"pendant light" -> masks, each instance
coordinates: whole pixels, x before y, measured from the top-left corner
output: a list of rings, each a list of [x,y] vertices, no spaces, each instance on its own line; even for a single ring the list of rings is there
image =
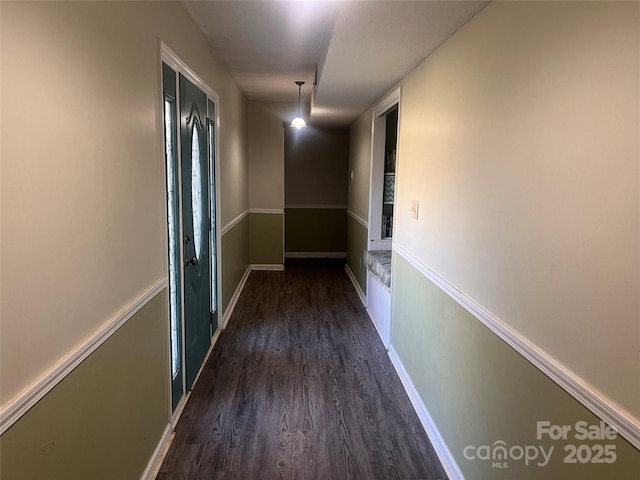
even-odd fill
[[[307,126],[305,121],[302,117],[301,112],[301,86],[306,83],[303,81],[296,81],[295,84],[298,85],[299,94],[298,105],[298,110],[297,115],[292,121],[290,126],[297,129],[303,128]]]

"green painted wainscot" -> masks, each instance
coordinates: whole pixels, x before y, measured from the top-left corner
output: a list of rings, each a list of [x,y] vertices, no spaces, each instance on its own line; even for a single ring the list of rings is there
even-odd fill
[[[249,264],[249,230],[250,228],[249,215],[246,215],[236,224],[222,235],[221,247],[222,255],[222,312],[227,312],[227,309],[236,290],[242,279]]]
[[[250,263],[264,265],[283,265],[283,236],[284,232],[283,227],[284,215],[281,213],[255,213],[251,212],[249,217],[250,229]]]
[[[168,389],[166,289],[163,289],[127,321],[110,337],[0,437],[0,478],[8,480],[115,480],[139,479],[158,444],[168,421]]]
[[[582,421],[589,425],[599,426],[599,419],[491,331],[395,251],[393,257],[392,332],[391,343],[466,480],[600,480],[605,479],[636,480],[640,471],[640,452],[620,437],[613,441],[579,441],[569,434],[567,440],[552,441],[545,435],[541,441],[537,439],[537,421],[546,421],[553,425],[570,425],[574,433],[576,423]],[[525,460],[507,459],[507,465],[500,466],[478,458],[486,456],[486,450],[478,449],[485,445],[492,449],[503,441],[510,450],[512,446],[554,448],[546,466],[539,449],[537,458],[525,465]],[[563,463],[569,453],[564,449],[568,444],[613,445],[617,459],[612,464]]]
[[[338,253],[346,252],[347,224],[347,218],[346,209],[342,208],[285,208],[285,215],[286,228],[285,247],[287,253],[300,252],[315,252]]]
[[[367,277],[366,267],[362,261],[363,252],[367,249],[368,229],[349,215],[347,218],[347,263],[363,293],[366,293],[366,275]]]

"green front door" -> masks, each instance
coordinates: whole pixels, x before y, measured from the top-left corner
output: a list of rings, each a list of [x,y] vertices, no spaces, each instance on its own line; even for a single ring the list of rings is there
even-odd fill
[[[184,337],[186,372],[186,387],[191,388],[211,343],[211,302],[210,227],[209,179],[207,137],[207,95],[181,74],[179,74],[180,101],[181,165],[183,240],[183,287],[185,320]]]

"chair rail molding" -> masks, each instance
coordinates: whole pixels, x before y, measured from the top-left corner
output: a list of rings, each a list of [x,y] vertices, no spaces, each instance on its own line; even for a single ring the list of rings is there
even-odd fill
[[[569,368],[534,343],[442,277],[418,259],[405,248],[394,242],[393,251],[400,255],[421,273],[441,289],[510,346],[595,415],[616,429],[618,433],[636,448],[640,450],[640,420],[624,409],[592,385],[584,380]]]
[[[368,222],[361,217],[357,215],[357,214],[350,210],[347,210],[347,214],[364,227],[368,229]]]
[[[249,215],[250,211],[248,208],[247,210],[243,212],[236,217],[223,227],[221,231],[221,235],[224,235],[239,223],[248,215]]]
[[[94,333],[68,353],[33,382],[25,388],[4,406],[0,407],[0,435],[4,433],[37,403],[43,398],[71,372],[103,344],[125,323],[167,286],[167,277],[158,280],[118,311],[115,315],[102,324]]]

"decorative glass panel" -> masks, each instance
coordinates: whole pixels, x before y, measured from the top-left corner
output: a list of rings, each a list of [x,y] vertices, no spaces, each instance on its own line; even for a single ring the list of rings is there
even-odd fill
[[[202,230],[203,226],[202,217],[202,177],[201,173],[202,169],[200,151],[200,142],[198,130],[198,124],[194,123],[192,130],[192,153],[191,158],[192,174],[191,183],[192,203],[193,225],[194,236],[195,254],[196,258],[200,258],[202,251],[202,240],[203,234]]]
[[[178,236],[177,227],[178,220],[176,211],[177,201],[176,180],[174,146],[174,108],[175,104],[169,100],[165,100],[164,107],[165,149],[167,173],[167,204],[169,248],[169,278],[171,346],[171,360],[172,378],[176,378],[181,366],[181,359],[179,353],[179,343],[180,339],[179,328],[180,308],[177,283],[178,275],[177,267],[179,254],[177,240]]]
[[[208,151],[211,176],[211,190],[210,194],[211,198],[211,210],[210,215],[212,228],[211,235],[211,255],[212,259],[211,266],[211,312],[215,311],[217,308],[217,264],[216,257],[217,253],[216,236],[216,215],[215,166],[215,134],[214,123],[208,120],[208,141],[209,151]]]

